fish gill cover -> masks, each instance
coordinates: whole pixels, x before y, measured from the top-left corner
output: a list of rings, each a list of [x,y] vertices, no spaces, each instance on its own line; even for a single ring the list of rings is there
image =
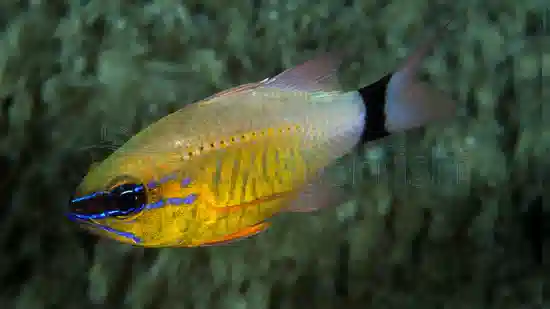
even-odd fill
[[[434,6],[428,1],[240,1],[88,1],[1,1],[0,6],[0,174],[0,308],[8,308],[340,308],[512,308],[549,305],[543,289],[548,266],[541,257],[548,253],[548,212],[550,130],[548,92],[543,92],[543,66],[550,61],[547,31],[550,14],[542,1],[459,1],[452,5]],[[230,246],[190,249],[144,250],[87,235],[63,216],[72,192],[93,161],[99,161],[143,126],[186,104],[237,84],[260,80],[324,51],[342,46],[354,53],[343,70],[345,83],[351,87],[372,82],[397,64],[425,31],[450,17],[461,27],[438,45],[424,72],[433,82],[456,98],[463,116],[443,124],[388,138],[356,160],[341,176],[352,177],[353,202],[313,214],[279,216],[270,231]]]

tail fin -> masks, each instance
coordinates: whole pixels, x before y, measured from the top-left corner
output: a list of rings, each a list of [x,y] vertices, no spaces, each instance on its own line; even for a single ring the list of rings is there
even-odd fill
[[[439,31],[434,36],[409,56],[401,67],[396,71],[387,75],[374,83],[359,89],[361,95],[366,106],[365,127],[361,142],[364,143],[384,137],[392,133],[423,126],[432,121],[452,117],[455,113],[455,103],[449,98],[429,85],[416,79],[419,68],[433,46],[440,37],[444,31]],[[447,29],[448,22],[443,29]]]

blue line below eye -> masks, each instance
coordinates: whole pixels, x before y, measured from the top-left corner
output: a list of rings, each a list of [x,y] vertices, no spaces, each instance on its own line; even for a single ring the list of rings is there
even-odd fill
[[[107,226],[86,220],[87,219],[83,220],[78,215],[72,214],[68,214],[68,216],[70,220],[91,226],[97,227],[106,231],[114,233],[125,238],[127,238],[131,240],[135,243],[140,243],[143,241],[138,237],[130,232],[125,232],[114,229]]]
[[[191,182],[191,179],[189,178],[184,178],[181,183],[180,185],[183,189],[183,187],[187,187]]]
[[[108,232],[111,232],[123,237],[126,238],[130,239],[136,243],[140,243],[143,241],[138,237],[133,234],[134,233],[128,232],[124,232],[116,230],[107,226],[102,225],[98,224],[95,224],[95,225],[104,230]]]

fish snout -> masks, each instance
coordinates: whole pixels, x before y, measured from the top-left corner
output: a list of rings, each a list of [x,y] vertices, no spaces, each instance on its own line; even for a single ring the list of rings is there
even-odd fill
[[[108,217],[125,217],[137,213],[142,210],[147,202],[147,193],[142,184],[124,183],[113,188],[109,191],[98,191],[93,193],[72,198],[69,203],[69,212],[71,216],[82,220],[95,219],[102,219]]]

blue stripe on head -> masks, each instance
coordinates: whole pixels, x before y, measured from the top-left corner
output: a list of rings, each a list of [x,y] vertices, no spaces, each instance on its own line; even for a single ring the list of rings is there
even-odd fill
[[[71,200],[71,203],[75,203],[80,202],[94,198],[102,195],[106,195],[108,194],[107,192],[99,191],[100,192],[95,192],[91,194],[87,195],[77,198]]]
[[[164,200],[159,200],[159,201],[152,203],[147,204],[145,207],[147,209],[151,209],[162,208],[160,207],[164,206]]]
[[[81,214],[73,213],[72,215],[81,219],[103,219],[108,217],[125,216],[126,216],[133,213],[138,212],[143,209],[146,205],[140,205],[142,206],[136,208],[125,210],[107,210],[102,212],[91,214]]]
[[[190,182],[191,184],[191,179],[189,178],[185,178],[181,181],[180,186],[183,188],[189,186]]]
[[[177,179],[177,174],[175,173],[173,173],[163,177],[157,181],[156,180],[152,181],[147,184],[147,188],[152,189],[153,189],[163,184]]]
[[[146,201],[146,193],[143,185],[131,184],[125,184],[115,187],[111,192],[100,191],[77,198],[71,199],[70,203],[71,211],[75,216],[81,219],[100,219],[115,216],[126,216],[138,212],[142,210]]]
[[[175,205],[189,205],[195,202],[197,197],[197,195],[195,194],[191,194],[183,198],[175,197],[167,198],[163,200],[160,200],[156,202],[148,204],[144,207],[147,209],[153,209],[160,208],[166,205],[166,204]]]
[[[183,198],[168,198],[167,201],[170,204],[176,205],[191,204],[196,201],[197,195],[195,194],[191,194]]]
[[[99,224],[94,224],[98,227],[108,232],[110,232],[118,235],[131,240],[135,243],[137,244],[142,242],[142,240],[138,237],[133,234],[134,233],[128,232],[118,231],[118,230]]]

